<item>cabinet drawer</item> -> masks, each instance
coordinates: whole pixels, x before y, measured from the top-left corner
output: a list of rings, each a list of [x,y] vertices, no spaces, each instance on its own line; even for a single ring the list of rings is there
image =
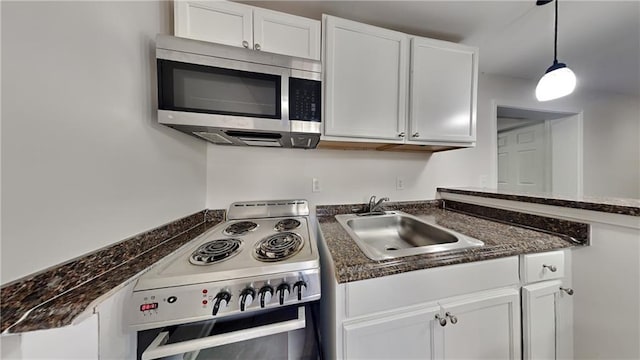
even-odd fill
[[[555,251],[544,253],[523,255],[521,263],[521,278],[524,283],[529,283],[560,278],[564,277],[565,270],[564,257],[564,251]]]

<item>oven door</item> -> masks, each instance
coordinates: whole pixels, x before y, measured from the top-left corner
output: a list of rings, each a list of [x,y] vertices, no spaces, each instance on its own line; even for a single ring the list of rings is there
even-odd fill
[[[138,359],[146,360],[157,359],[185,360],[206,359],[317,359],[319,350],[316,331],[310,306],[291,306],[256,314],[232,317],[186,324],[163,329],[155,329],[138,332]]]

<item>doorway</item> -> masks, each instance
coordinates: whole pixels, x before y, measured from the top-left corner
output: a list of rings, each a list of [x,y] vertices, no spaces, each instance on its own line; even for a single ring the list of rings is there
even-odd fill
[[[551,193],[555,195],[582,196],[582,114],[551,111],[526,109],[514,107],[497,106],[497,118],[496,122],[497,136],[497,189],[506,191],[521,193]]]

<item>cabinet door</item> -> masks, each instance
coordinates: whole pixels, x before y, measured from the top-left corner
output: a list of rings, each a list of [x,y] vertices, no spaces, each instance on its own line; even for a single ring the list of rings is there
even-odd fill
[[[254,49],[293,56],[320,60],[320,21],[263,9],[255,8],[253,13],[254,19]]]
[[[423,38],[411,38],[410,131],[408,135],[411,142],[475,142],[475,129],[477,86],[477,49],[453,43]]]
[[[522,287],[523,325],[523,333],[524,359],[557,359],[557,354],[558,336],[559,306],[560,288],[563,284],[559,281],[548,281]]]
[[[519,292],[514,289],[508,289],[477,294],[465,300],[441,303],[443,316],[450,315],[447,319],[448,323],[443,327],[438,326],[443,333],[441,356],[446,359],[517,359],[521,358],[521,352]],[[454,325],[451,320],[454,317],[458,320]]]
[[[408,37],[402,33],[325,15],[323,15],[325,36],[325,116],[324,120],[325,126],[324,135],[330,137],[348,137],[395,143],[404,142],[401,133],[405,132],[406,112],[406,100],[408,69]]]
[[[439,311],[439,307],[435,306],[415,311],[407,312],[373,320],[367,320],[344,324],[344,359],[354,360],[359,359],[433,359],[433,332],[435,324],[434,320],[435,316]]]
[[[223,1],[174,1],[174,20],[175,36],[218,43],[240,47],[253,47],[252,24],[252,7],[240,4]]]

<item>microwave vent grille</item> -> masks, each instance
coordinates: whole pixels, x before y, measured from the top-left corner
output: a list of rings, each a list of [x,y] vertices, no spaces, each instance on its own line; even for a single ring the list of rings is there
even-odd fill
[[[230,140],[216,133],[208,132],[194,132],[192,133],[206,140],[216,144],[234,144]]]

